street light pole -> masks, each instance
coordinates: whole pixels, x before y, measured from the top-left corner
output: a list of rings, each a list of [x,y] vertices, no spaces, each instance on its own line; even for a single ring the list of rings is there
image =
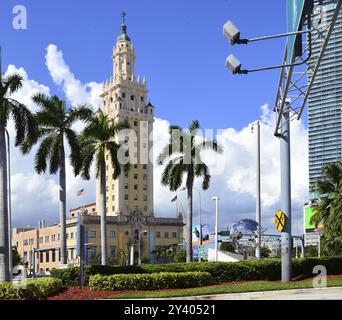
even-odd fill
[[[213,197],[212,200],[216,202],[216,214],[215,231],[215,260],[217,263],[218,259],[218,220],[219,206],[219,202],[220,198],[218,197]]]
[[[292,249],[291,240],[292,242],[291,233],[291,170],[290,147],[290,120],[289,103],[290,102],[286,101],[286,108],[281,115],[281,123],[280,146],[281,175],[281,210],[286,214],[286,220],[284,229],[281,235],[281,256],[282,282],[287,282],[291,281],[291,247]]]
[[[256,257],[257,259],[261,259],[261,178],[260,157],[261,159],[260,153],[261,155],[260,148],[261,145],[260,140],[260,121],[257,121],[255,125],[257,129],[257,149],[256,172],[257,170],[256,179],[256,221],[258,224],[258,236],[256,246]],[[254,125],[253,124],[252,130],[254,129]]]

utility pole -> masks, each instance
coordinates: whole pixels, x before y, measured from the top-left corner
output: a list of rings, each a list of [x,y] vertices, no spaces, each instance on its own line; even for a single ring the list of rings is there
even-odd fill
[[[256,178],[256,221],[258,224],[258,231],[257,237],[258,235],[256,246],[256,257],[257,259],[261,259],[261,173],[260,160],[261,156],[260,155],[261,153],[260,149],[261,145],[260,138],[260,121],[257,121],[255,125],[256,125],[257,130],[257,147],[256,168],[256,173],[257,171]],[[254,125],[253,124],[252,130],[254,129]]]
[[[281,209],[285,214],[286,220],[284,229],[281,234],[281,266],[282,282],[287,282],[291,281],[291,250],[292,246],[291,243],[292,239],[291,234],[291,170],[290,147],[290,120],[289,103],[286,101],[286,106],[281,115],[280,151],[281,173]]]

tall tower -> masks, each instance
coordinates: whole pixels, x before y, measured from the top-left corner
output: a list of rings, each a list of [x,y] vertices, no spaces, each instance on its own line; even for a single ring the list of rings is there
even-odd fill
[[[117,39],[116,43],[113,50],[113,76],[104,83],[102,97],[102,111],[116,122],[121,121],[128,121],[131,129],[135,131],[136,138],[126,140],[130,147],[130,159],[135,159],[128,173],[122,173],[120,177],[115,181],[112,177],[113,169],[109,157],[107,156],[106,164],[107,208],[107,216],[114,216],[139,214],[143,216],[154,216],[153,207],[153,159],[149,159],[149,155],[153,155],[153,148],[152,137],[154,118],[154,108],[152,104],[147,102],[147,97],[148,91],[146,87],[146,80],[135,76],[134,68],[135,62],[135,52],[130,38],[127,33],[127,28],[125,20],[125,13],[122,13],[122,19],[121,32]],[[99,195],[99,181],[98,184],[97,195]]]
[[[342,155],[342,120],[342,114],[341,110],[342,102],[342,62],[341,58],[342,50],[342,44],[340,40],[342,28],[342,13],[340,11],[336,25],[322,61],[312,90],[309,96],[308,107],[309,125],[309,166],[310,198],[314,198],[318,195],[312,194],[312,188],[316,182],[322,178],[321,171],[323,166],[327,164],[341,159]],[[321,6],[316,0],[313,19],[320,22],[323,28],[330,23],[336,6],[337,0],[326,0]],[[313,44],[312,60],[316,60],[321,49],[322,42],[318,41]],[[309,82],[311,74],[308,74]]]

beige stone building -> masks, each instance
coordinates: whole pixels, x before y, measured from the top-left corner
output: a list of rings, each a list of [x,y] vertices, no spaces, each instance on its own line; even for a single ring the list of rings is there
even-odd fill
[[[159,218],[155,215],[153,201],[153,163],[149,156],[153,151],[153,145],[149,138],[153,132],[154,108],[151,103],[147,103],[147,94],[146,81],[136,77],[134,72],[135,54],[132,43],[127,33],[124,15],[121,30],[113,51],[113,65],[114,73],[110,80],[105,82],[101,96],[103,102],[102,111],[116,121],[127,120],[136,135],[136,139],[129,138],[127,142],[134,151],[130,153],[131,170],[127,173],[123,173],[117,180],[113,180],[111,174],[112,168],[110,162],[106,163],[107,177],[106,183],[107,193],[106,197],[108,253],[109,261],[116,264],[138,263],[139,253],[142,261],[147,261],[151,263],[168,261],[167,257],[161,257],[160,248],[172,248],[174,254],[183,242],[183,220],[182,216],[170,218]],[[48,227],[41,223],[38,229],[13,229],[13,245],[17,247],[19,253],[33,271],[44,273],[59,266],[59,224]],[[78,226],[82,222],[85,231],[86,263],[98,263],[101,250],[100,225],[100,217],[97,213],[99,193],[99,181],[97,181],[97,203],[91,204],[71,210],[67,224],[68,265],[78,264],[79,235]]]

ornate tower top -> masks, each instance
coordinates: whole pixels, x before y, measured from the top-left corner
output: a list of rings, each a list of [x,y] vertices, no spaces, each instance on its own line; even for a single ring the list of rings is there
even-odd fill
[[[126,17],[126,13],[124,12],[122,12],[121,16],[122,16],[121,33],[118,38],[117,41],[123,41],[121,40],[127,41],[131,41],[131,40],[127,34]]]

